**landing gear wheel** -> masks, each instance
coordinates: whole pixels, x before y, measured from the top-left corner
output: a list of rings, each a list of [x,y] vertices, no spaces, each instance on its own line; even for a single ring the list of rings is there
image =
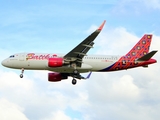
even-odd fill
[[[20,74],[20,78],[23,78],[23,74]]]
[[[75,79],[74,80],[73,78],[72,83],[74,86],[77,82],[77,80]]]
[[[23,78],[24,69],[23,67],[20,75],[20,78]]]

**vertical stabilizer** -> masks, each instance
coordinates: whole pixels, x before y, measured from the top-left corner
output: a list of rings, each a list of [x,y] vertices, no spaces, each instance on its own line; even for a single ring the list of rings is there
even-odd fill
[[[152,35],[150,34],[145,34],[131,50],[124,56],[123,56],[116,62],[112,65],[105,69],[102,70],[105,71],[112,71],[121,70],[137,67],[141,66],[146,67],[150,64],[152,64],[158,62],[154,59],[151,59],[151,57],[158,51],[153,51],[149,53],[148,54],[152,38]]]
[[[149,51],[150,46],[152,38],[152,35],[148,34],[145,34],[133,48],[125,55],[128,59],[133,60],[140,58],[148,53]]]

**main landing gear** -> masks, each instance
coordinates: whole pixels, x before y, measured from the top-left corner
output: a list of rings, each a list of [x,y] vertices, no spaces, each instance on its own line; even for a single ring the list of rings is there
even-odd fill
[[[77,69],[76,68],[73,72],[75,76],[76,75],[79,73]]]
[[[72,83],[74,86],[77,82],[78,81],[74,78],[73,77]]]
[[[73,76],[72,83],[74,86],[77,82],[77,80],[75,79],[79,74],[78,70],[76,68],[73,72]]]
[[[20,78],[23,78],[24,69],[23,67],[20,75]]]

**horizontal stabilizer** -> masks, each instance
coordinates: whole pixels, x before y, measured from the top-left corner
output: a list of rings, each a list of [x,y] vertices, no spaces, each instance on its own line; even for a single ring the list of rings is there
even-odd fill
[[[151,57],[152,59],[152,56],[158,51],[151,51],[151,52],[145,55],[140,58],[137,59],[137,61],[148,61]]]

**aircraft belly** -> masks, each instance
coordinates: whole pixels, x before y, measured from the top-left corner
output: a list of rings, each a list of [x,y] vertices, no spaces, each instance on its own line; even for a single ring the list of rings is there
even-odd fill
[[[56,72],[68,73],[72,73],[74,69],[73,67],[69,67],[71,66],[69,65],[65,66],[59,67],[48,67],[48,70]],[[91,66],[87,64],[82,64],[82,66],[80,67],[76,67],[77,70],[81,73],[88,72],[92,70],[92,66]]]

